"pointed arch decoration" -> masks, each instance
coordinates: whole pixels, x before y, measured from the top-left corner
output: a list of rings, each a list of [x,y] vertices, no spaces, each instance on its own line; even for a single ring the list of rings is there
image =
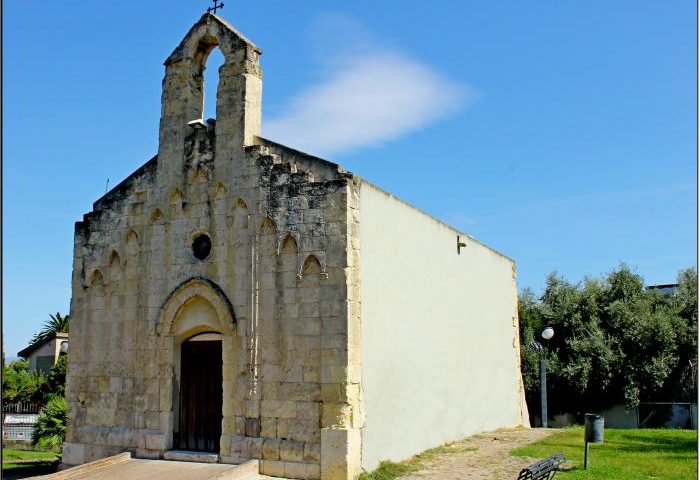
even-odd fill
[[[306,258],[302,266],[301,272],[303,276],[310,273],[321,273],[322,271],[321,264],[317,257],[313,254],[309,254]]]
[[[90,285],[93,286],[103,286],[105,285],[104,278],[100,270],[99,269],[95,269],[91,275],[90,278]]]
[[[299,277],[298,271],[299,269],[299,254],[298,243],[295,237],[291,232],[283,236],[278,244],[277,250],[278,262],[278,271],[282,273],[283,282],[288,287],[296,287],[296,281]]]
[[[192,182],[203,182],[208,181],[209,177],[209,173],[207,168],[201,163],[197,165],[194,176],[192,180]]]
[[[307,255],[303,263],[301,264],[298,276],[301,279],[304,275],[311,274],[317,274],[322,278],[328,278],[327,267],[325,255],[325,252],[314,252]]]
[[[218,200],[219,199],[225,198],[227,194],[227,189],[223,183],[222,182],[218,182],[214,188],[214,192],[213,197]]]
[[[126,253],[127,257],[133,257],[137,255],[140,249],[140,243],[141,245],[140,237],[137,231],[133,228],[129,228],[125,236]]]
[[[151,222],[155,222],[159,221],[163,219],[163,213],[161,209],[157,207],[152,211],[151,218]]]
[[[184,196],[183,191],[176,187],[171,190],[171,191],[169,195],[169,200],[171,204],[175,203],[182,202],[184,198]]]
[[[275,234],[277,230],[276,222],[270,217],[266,216],[262,221],[259,228],[259,233],[263,235],[268,234]]]
[[[231,211],[228,215],[228,220],[234,228],[234,235],[241,235],[242,232],[250,229],[250,216],[246,202],[238,196],[233,203],[233,207]]]
[[[299,243],[295,235],[291,233],[287,233],[286,235],[282,237],[278,245],[277,253],[280,254],[285,251],[289,251],[292,250],[295,254],[298,250]]]
[[[110,267],[115,265],[117,266],[121,266],[121,260],[117,250],[112,250],[110,254],[108,264]]]
[[[231,333],[236,329],[237,323],[232,304],[221,288],[217,284],[205,277],[193,277],[181,283],[171,292],[160,307],[155,331],[161,336],[174,335],[176,328],[175,321],[180,311],[193,300],[202,299],[208,302],[216,311],[221,333]]]
[[[133,228],[129,228],[125,237],[125,243],[128,244],[132,242],[136,242],[136,244],[140,244],[140,237],[137,231]]]

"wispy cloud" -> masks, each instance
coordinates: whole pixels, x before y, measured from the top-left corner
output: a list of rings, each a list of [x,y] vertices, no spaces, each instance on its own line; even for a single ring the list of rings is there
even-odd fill
[[[376,146],[422,128],[463,108],[476,98],[476,90],[469,85],[452,80],[424,63],[378,40],[365,28],[350,19],[326,15],[314,32],[316,37],[325,39],[320,45],[318,81],[297,94],[277,115],[264,122],[264,134],[271,139],[320,155],[344,152],[364,147]]]

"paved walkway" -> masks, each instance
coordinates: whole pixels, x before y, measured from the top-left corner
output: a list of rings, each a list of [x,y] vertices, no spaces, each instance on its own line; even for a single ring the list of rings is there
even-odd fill
[[[133,480],[147,480],[157,478],[171,480],[207,480],[230,469],[232,465],[178,462],[155,460],[132,459],[124,463],[91,472],[87,472],[71,478],[77,480],[91,479],[110,480],[126,479]]]
[[[516,480],[520,470],[538,459],[532,459],[511,456],[509,452],[517,447],[537,441],[548,436],[557,431],[556,429],[504,429],[477,435],[452,444],[453,452],[438,455],[426,464],[420,471],[405,477],[400,480],[424,480],[428,479],[443,480]]]
[[[510,456],[510,451],[520,446],[535,442],[556,432],[556,429],[519,429],[503,429],[473,436],[450,445],[451,452],[441,453],[426,463],[420,471],[405,477],[400,480],[516,480],[519,470],[539,459]],[[72,476],[70,480],[123,480],[148,480],[159,478],[170,480],[202,480],[214,478],[232,467],[232,465],[195,463],[152,460],[131,459],[115,468],[109,467],[88,473]],[[261,480],[283,480],[261,475],[253,475],[252,479]],[[49,479],[53,476],[32,478]]]
[[[257,474],[257,462],[248,468],[229,464],[182,462],[177,461],[136,459],[130,458],[120,461],[115,457],[109,457],[106,461],[110,464],[94,466],[80,471],[69,469],[51,475],[29,478],[47,480],[150,480],[262,480],[272,478]]]

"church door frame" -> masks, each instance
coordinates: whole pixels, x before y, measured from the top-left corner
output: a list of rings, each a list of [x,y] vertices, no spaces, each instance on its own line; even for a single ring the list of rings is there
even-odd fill
[[[180,450],[208,452],[219,452],[221,432],[223,395],[222,356],[222,335],[214,333],[205,333],[196,335],[180,343],[181,359],[180,363],[179,400],[178,409],[179,415],[177,433],[174,431],[174,447]]]
[[[233,378],[233,373],[241,358],[240,345],[236,342],[237,325],[232,305],[221,289],[213,282],[204,278],[195,278],[185,281],[169,295],[161,308],[156,328],[157,333],[163,340],[163,347],[158,350],[158,361],[160,365],[167,364],[171,365],[170,372],[165,378],[161,377],[161,412],[170,419],[160,426],[165,437],[165,450],[172,449],[175,445],[175,432],[179,427],[179,409],[181,362],[181,347],[184,342],[203,333],[221,334],[222,390],[221,434],[218,445],[222,443],[221,438],[232,434],[226,431],[226,425],[233,425],[235,416],[231,382],[227,380]],[[187,317],[188,308],[198,303],[213,312],[200,322]],[[216,450],[223,456],[229,452],[221,452],[220,447]],[[166,375],[163,370],[159,375]]]

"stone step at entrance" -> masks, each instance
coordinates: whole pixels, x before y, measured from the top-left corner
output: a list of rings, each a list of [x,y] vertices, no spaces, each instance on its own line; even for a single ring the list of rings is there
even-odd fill
[[[210,463],[219,463],[219,455],[215,453],[201,452],[181,450],[171,450],[166,452],[163,457],[166,460],[187,462]]]
[[[259,470],[259,463],[256,459],[237,465],[188,461],[154,460],[132,458],[129,452],[124,453],[68,469],[51,475],[33,478],[45,480],[121,480],[125,479],[134,480],[257,480],[269,478],[258,474]],[[191,454],[200,452],[185,452]]]

